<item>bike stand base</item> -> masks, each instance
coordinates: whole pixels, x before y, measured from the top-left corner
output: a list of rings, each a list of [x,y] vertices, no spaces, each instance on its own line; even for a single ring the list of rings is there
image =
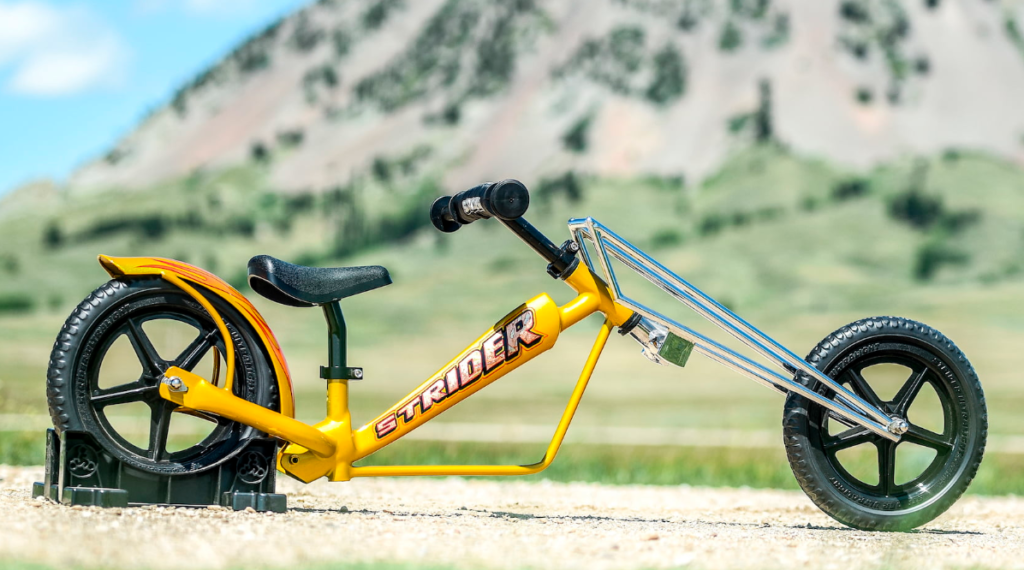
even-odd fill
[[[258,512],[286,512],[288,500],[284,494],[275,494],[278,441],[260,438],[249,440],[237,454],[216,467],[200,473],[173,474],[167,475],[150,473],[131,466],[105,452],[90,433],[66,431],[61,439],[53,429],[48,429],[46,439],[46,459],[44,481],[33,484],[33,497],[42,497],[71,506],[90,506],[110,508],[151,505],[186,507],[222,506],[238,511],[250,508]]]

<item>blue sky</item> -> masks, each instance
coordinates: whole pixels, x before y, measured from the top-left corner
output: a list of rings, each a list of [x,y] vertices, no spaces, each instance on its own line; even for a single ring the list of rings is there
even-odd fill
[[[239,42],[281,16],[304,4],[309,0],[115,0],[97,1],[29,0],[0,0],[0,195],[26,181],[45,177],[62,180],[79,164],[105,151],[151,109],[164,104],[178,86],[231,50]]]

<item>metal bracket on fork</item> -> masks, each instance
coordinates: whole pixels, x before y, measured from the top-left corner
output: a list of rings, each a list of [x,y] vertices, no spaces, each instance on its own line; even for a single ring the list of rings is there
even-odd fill
[[[795,392],[826,408],[843,419],[866,428],[892,441],[898,441],[906,426],[905,418],[893,418],[821,372],[622,238],[592,218],[569,220],[569,228],[583,253],[584,259],[591,268],[600,267],[618,303],[663,326],[694,345],[694,350],[760,383],[784,393]],[[615,275],[609,255],[703,317],[729,333],[777,366],[790,373],[804,374],[826,386],[836,394],[834,399],[826,397],[815,390],[764,366],[623,295]],[[589,240],[596,250],[597,266],[584,244],[583,239]]]

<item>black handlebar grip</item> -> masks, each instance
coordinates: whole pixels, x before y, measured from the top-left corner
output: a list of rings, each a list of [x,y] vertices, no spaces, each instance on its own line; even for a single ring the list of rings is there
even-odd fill
[[[529,193],[526,187],[519,181],[510,179],[495,183],[483,184],[455,195],[452,199],[450,208],[455,220],[462,224],[467,224],[480,219],[495,217],[505,220],[514,220],[524,215],[529,205]]]
[[[486,183],[457,194],[453,197],[441,197],[432,204],[430,212],[431,221],[438,230],[448,233],[456,231],[464,224],[468,224],[480,219],[495,217],[505,220],[515,220],[524,215],[529,206],[529,191],[520,181],[510,179],[495,183]]]

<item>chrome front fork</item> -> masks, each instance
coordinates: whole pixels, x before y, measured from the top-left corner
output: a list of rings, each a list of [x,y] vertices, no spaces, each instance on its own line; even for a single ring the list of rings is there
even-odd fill
[[[846,422],[862,426],[889,440],[898,441],[907,428],[906,418],[891,417],[818,370],[628,242],[592,218],[569,220],[569,227],[590,268],[600,267],[618,303],[640,314],[643,318],[631,334],[642,346],[644,355],[656,363],[676,363],[680,359],[663,354],[669,346],[674,356],[678,351],[672,340],[674,336],[691,343],[694,350],[762,384],[784,393],[797,393],[824,407]],[[622,294],[611,263],[612,257],[639,274],[672,297],[730,334],[786,372],[784,375],[744,356]],[[809,376],[835,393],[834,398],[830,398],[788,376],[799,373]],[[590,241],[594,247],[596,260],[592,258],[583,240]]]

